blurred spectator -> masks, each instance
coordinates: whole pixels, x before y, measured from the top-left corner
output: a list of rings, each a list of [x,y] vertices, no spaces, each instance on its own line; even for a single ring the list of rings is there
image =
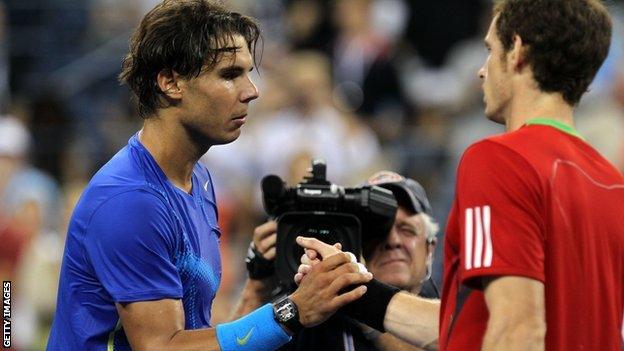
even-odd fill
[[[136,1],[112,0],[101,0],[92,2],[89,11],[89,33],[91,44],[100,44],[120,35],[127,34],[133,28],[133,24],[155,5],[152,1]],[[142,4],[146,2],[145,7]]]
[[[17,347],[24,350],[44,349],[45,347],[56,305],[56,296],[65,235],[71,214],[86,184],[82,183],[70,183],[63,188],[63,198],[58,201],[61,208],[59,215],[60,227],[58,231],[41,233],[32,238],[24,250],[17,269],[15,290],[16,294],[14,313],[14,342]]]
[[[30,166],[27,161],[27,153],[31,141],[29,133],[20,121],[12,117],[0,117],[0,217],[0,241],[4,243],[0,248],[0,265],[3,277],[12,277],[21,254],[29,241],[40,233],[58,230],[58,191],[55,182],[46,174]]]
[[[373,26],[372,7],[372,0],[335,0],[332,15],[333,23],[337,28],[338,32],[332,48],[333,56],[333,78],[338,100],[346,102],[345,108],[350,111],[354,111],[365,117],[372,117],[385,111],[390,108],[395,113],[405,113],[405,103],[393,57],[393,43],[389,41],[387,37],[380,35]]]
[[[426,66],[418,56],[414,56],[404,59],[401,68],[401,82],[405,88],[406,93],[412,104],[416,105],[422,108],[435,108],[450,112],[460,112],[475,107],[474,100],[480,101],[482,97],[476,73],[484,62],[486,55],[482,37],[475,37],[458,42],[450,49],[444,65],[437,67]]]
[[[287,31],[287,41],[293,50],[316,50],[328,53],[330,52],[330,44],[335,34],[334,29],[331,23],[329,14],[331,1],[325,0],[286,0],[287,6],[285,20],[285,27]]]
[[[376,33],[390,42],[402,45],[399,42],[404,33],[409,15],[409,6],[404,0],[373,0],[370,11],[372,23]]]
[[[58,235],[60,216],[58,209],[60,200],[56,184],[52,178],[29,164],[27,156],[31,141],[29,133],[20,120],[10,116],[0,117],[0,243],[0,276],[5,280],[13,280],[16,294],[13,299],[14,313],[14,343],[17,349],[29,350],[34,348],[39,324],[36,311],[44,309],[49,317],[54,308],[54,288],[57,283],[59,260],[62,250]]]

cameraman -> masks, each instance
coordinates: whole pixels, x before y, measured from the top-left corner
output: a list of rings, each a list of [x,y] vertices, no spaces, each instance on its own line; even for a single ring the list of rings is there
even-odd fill
[[[389,234],[378,239],[365,241],[363,251],[367,269],[379,280],[414,294],[422,294],[424,284],[429,281],[434,292],[426,297],[437,297],[437,290],[430,280],[431,268],[436,241],[436,235],[439,229],[431,215],[431,209],[425,192],[421,185],[394,172],[382,171],[370,177],[367,183],[380,186],[392,191],[399,205],[392,228]],[[303,330],[288,344],[280,350],[358,350],[421,350],[399,340],[389,334],[379,332],[339,314],[317,327]],[[253,241],[250,251],[252,266],[256,269],[250,269],[250,279],[244,293],[242,306],[249,308],[255,305],[259,306],[272,298],[272,293],[278,287],[271,265],[276,257],[277,224],[273,220],[259,226],[254,230]],[[235,312],[241,315],[248,312],[241,307]]]

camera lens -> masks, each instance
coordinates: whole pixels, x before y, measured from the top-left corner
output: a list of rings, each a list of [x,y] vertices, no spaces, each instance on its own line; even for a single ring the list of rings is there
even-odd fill
[[[301,226],[293,227],[292,232],[294,234],[287,236],[292,239],[291,254],[287,256],[290,258],[289,262],[289,266],[297,270],[300,263],[300,257],[304,254],[304,250],[300,246],[296,244],[295,240],[297,236],[311,237],[332,245],[338,242],[344,243],[349,241],[346,237],[344,230],[336,226],[336,223],[333,223],[325,218],[319,217],[309,223],[303,223]]]

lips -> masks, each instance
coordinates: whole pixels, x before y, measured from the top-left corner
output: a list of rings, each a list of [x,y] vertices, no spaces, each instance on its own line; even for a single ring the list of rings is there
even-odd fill
[[[406,259],[396,258],[394,259],[388,259],[381,262],[380,262],[379,266],[383,266],[388,264],[399,263],[403,263],[408,264],[408,262]]]

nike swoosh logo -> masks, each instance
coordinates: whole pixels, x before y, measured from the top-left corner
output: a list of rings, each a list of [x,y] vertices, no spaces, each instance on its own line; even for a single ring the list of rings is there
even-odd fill
[[[209,181],[205,181],[207,182],[204,184],[204,187],[205,191],[208,191],[208,187]]]
[[[240,339],[242,338],[237,337],[237,344],[240,346],[246,345],[250,338],[255,327],[251,327],[253,328],[246,334],[244,338]]]

